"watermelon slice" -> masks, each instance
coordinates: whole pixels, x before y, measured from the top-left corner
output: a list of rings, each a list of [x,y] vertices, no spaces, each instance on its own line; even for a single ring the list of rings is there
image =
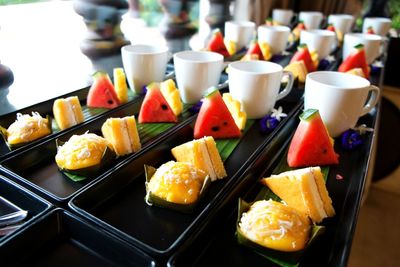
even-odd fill
[[[364,46],[361,44],[359,44],[354,47],[355,49],[342,63],[339,67],[338,70],[340,72],[346,72],[352,69],[356,68],[360,68],[364,71],[364,75],[368,80],[370,70],[369,66],[367,62]]]
[[[107,73],[99,71],[93,74],[94,81],[88,93],[87,100],[87,106],[95,108],[107,108],[109,109],[114,108],[120,105],[120,102],[117,95],[113,85]]]
[[[291,63],[303,60],[308,72],[312,72],[316,70],[316,67],[314,63],[308,48],[306,44],[300,44],[297,48],[297,50],[290,62]]]
[[[290,144],[287,159],[289,167],[306,167],[324,165],[338,164],[338,156],[335,152],[330,137],[317,109],[309,109],[300,114],[300,122],[292,139]]]
[[[334,28],[333,24],[328,24],[327,28],[326,29],[326,30],[331,31],[335,33],[336,33],[335,26]]]
[[[160,122],[178,122],[177,116],[173,112],[168,103],[162,94],[158,83],[152,83],[147,86],[147,92],[144,99],[139,113],[138,120],[139,123]]]
[[[203,103],[201,107],[195,124],[194,131],[194,138],[197,139],[207,136],[211,136],[215,139],[231,138],[235,138],[240,137],[240,131],[235,122],[229,110],[219,92],[216,88],[210,88],[203,100]]]
[[[247,52],[246,51],[246,55],[250,55],[252,56],[257,55],[259,61],[260,60],[264,60],[264,56],[263,55],[262,50],[257,40],[252,40],[252,41]]]
[[[365,33],[370,34],[375,34],[375,31],[374,31],[372,26],[370,26],[367,28],[367,32]]]
[[[220,30],[218,29],[217,29],[213,31],[212,36],[207,46],[207,50],[219,53],[223,55],[225,57],[229,57],[230,55],[225,45],[223,36]]]

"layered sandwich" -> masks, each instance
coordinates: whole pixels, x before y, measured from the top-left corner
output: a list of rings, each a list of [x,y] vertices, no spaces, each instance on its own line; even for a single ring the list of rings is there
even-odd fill
[[[187,162],[192,163],[196,167],[206,172],[209,176],[212,181],[223,178],[227,176],[222,160],[215,143],[213,137],[207,136],[202,138],[191,141],[178,146],[172,149],[171,151],[176,160],[180,162]]]
[[[327,190],[320,167],[310,167],[286,172],[277,175],[273,175],[270,177],[262,179],[262,182],[266,185],[288,205],[309,216],[313,222],[318,223],[322,221],[325,218],[334,216],[335,211],[332,205],[332,201]]]
[[[139,136],[136,124],[135,116],[129,116],[122,118],[110,118],[103,124],[101,129],[104,137],[113,147],[115,152],[117,156],[121,156],[133,153],[138,151],[141,149],[141,145]]]
[[[84,121],[84,117],[81,106],[79,100],[77,96],[73,96],[66,98],[61,98],[54,101],[53,108],[53,113],[56,121],[60,129],[63,130],[78,124]]]

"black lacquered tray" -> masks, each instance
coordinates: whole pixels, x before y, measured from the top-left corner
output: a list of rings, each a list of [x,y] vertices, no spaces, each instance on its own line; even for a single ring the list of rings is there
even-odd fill
[[[11,238],[25,228],[50,209],[52,205],[48,202],[27,190],[14,182],[9,180],[0,174],[0,196],[13,205],[20,209],[24,210],[28,212],[27,217],[19,224],[20,226],[14,231],[4,236],[0,236],[0,248],[4,242]],[[1,215],[4,215],[9,211],[5,210],[6,206],[0,203],[0,207],[2,211]]]
[[[302,91],[296,91],[284,101],[277,102],[277,106],[281,105],[288,115],[271,134],[261,133],[258,121],[254,122],[247,132],[242,136],[239,143],[224,163],[229,177],[212,183],[209,189],[196,208],[193,214],[184,214],[176,211],[155,207],[148,206],[144,201],[145,193],[145,185],[144,164],[157,167],[173,158],[170,150],[177,145],[193,140],[193,132],[194,122],[176,130],[173,134],[138,157],[134,158],[129,162],[120,165],[105,177],[77,195],[69,202],[69,206],[75,211],[108,231],[110,231],[154,256],[161,262],[165,261],[170,254],[193,235],[198,227],[206,223],[204,219],[210,212],[217,211],[220,201],[236,182],[241,179],[240,175],[256,156],[263,147],[270,145],[274,146],[276,136],[286,133],[285,128],[299,111],[302,105],[299,99],[302,95]]]
[[[62,209],[56,209],[47,214],[13,238],[7,242],[3,243],[0,252],[2,266],[113,266],[155,266],[153,259],[142,252],[115,237],[109,235],[91,225],[80,218]]]

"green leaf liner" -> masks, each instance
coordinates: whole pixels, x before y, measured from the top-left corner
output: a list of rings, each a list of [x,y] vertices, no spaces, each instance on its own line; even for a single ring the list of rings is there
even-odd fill
[[[4,141],[9,149],[11,151],[18,148],[22,147],[32,142],[41,138],[46,137],[44,136],[43,136],[39,138],[28,142],[24,142],[16,144],[9,144],[7,140],[8,140],[8,134],[7,129],[1,126],[0,127],[0,133],[2,136],[4,140]],[[52,118],[48,115],[47,114],[46,118],[48,121],[47,126],[50,130],[50,132],[48,135],[52,134],[53,133],[52,122]]]
[[[114,151],[108,147],[107,147],[104,152],[101,161],[97,164],[92,166],[79,169],[73,170],[62,168],[60,168],[60,171],[73,181],[78,182],[91,178],[98,174],[101,170],[110,165],[110,164],[116,157],[116,155]],[[57,139],[56,138],[56,143],[57,149],[64,144],[66,143]]]
[[[265,257],[269,260],[280,266],[287,267],[294,267],[299,265],[301,257],[306,249],[310,245],[315,241],[317,237],[324,233],[326,227],[313,224],[310,239],[305,249],[301,251],[295,252],[282,252],[266,248],[259,245],[249,240],[240,233],[238,226],[242,213],[247,211],[251,205],[242,200],[239,200],[239,210],[237,223],[236,230],[237,228],[236,234],[238,242],[243,245],[249,247],[253,249],[259,254]],[[254,202],[258,200],[266,200],[271,199],[276,201],[281,202],[281,199],[271,191],[268,187],[263,185],[255,198]],[[288,166],[287,161],[287,151],[281,158],[277,165],[274,169],[273,174],[278,174],[295,169]],[[329,173],[329,166],[322,166],[321,169],[325,182],[327,178]]]
[[[145,200],[149,205],[153,205],[159,207],[171,209],[177,211],[184,213],[192,213],[195,209],[200,200],[210,185],[212,180],[207,175],[201,188],[198,199],[194,202],[189,204],[183,204],[170,202],[153,194],[148,188],[148,184],[156,171],[156,168],[148,165],[144,165],[146,181],[145,185],[146,189],[146,193]]]
[[[322,226],[312,225],[311,233],[310,234],[310,238],[307,244],[305,249],[294,252],[285,252],[267,248],[256,243],[248,239],[240,230],[239,223],[243,213],[248,211],[253,203],[248,203],[241,199],[239,199],[238,215],[236,225],[236,238],[239,244],[247,247],[252,249],[262,256],[279,265],[285,267],[293,267],[298,266],[302,255],[309,245],[310,245],[315,241],[317,237],[323,233],[326,227]]]

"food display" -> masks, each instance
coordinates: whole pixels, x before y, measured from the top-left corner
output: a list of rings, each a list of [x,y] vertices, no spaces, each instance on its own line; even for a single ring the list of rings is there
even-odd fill
[[[203,102],[198,115],[196,121],[194,129],[194,138],[198,139],[205,136],[211,136],[216,139],[227,138],[237,138],[241,136],[241,133],[234,120],[219,91],[215,88],[210,88],[203,99]]]
[[[112,146],[117,156],[122,156],[136,152],[141,149],[141,145],[136,123],[135,116],[129,116],[122,118],[108,118],[102,126],[101,130],[104,137]]]
[[[231,55],[230,54],[224,42],[224,38],[220,30],[219,29],[215,29],[212,34],[212,36],[208,42],[206,49],[209,51],[215,52],[220,54],[224,56],[224,57],[228,57]]]
[[[109,76],[106,72],[99,71],[95,73],[94,72],[93,77],[94,81],[92,85],[89,90],[87,98],[87,106],[94,108],[105,108],[109,109],[114,108],[120,105],[120,102],[117,94]]]
[[[316,71],[316,65],[306,44],[300,44],[297,48],[297,50],[295,54],[293,56],[290,62],[291,63],[301,61],[303,61],[306,67],[308,72],[311,72]]]
[[[51,122],[50,118],[43,118],[40,114],[36,112],[32,112],[32,115],[26,114],[17,113],[17,118],[15,122],[10,125],[7,129],[0,126],[0,130],[3,137],[9,147],[12,148],[25,144],[38,139],[45,136],[49,135],[52,131],[51,126]]]
[[[213,137],[208,136],[198,139],[185,143],[173,148],[171,151],[173,155],[178,162],[188,162],[192,164],[196,167],[202,170],[209,175],[212,181],[223,178],[227,176],[222,160],[215,143]]]
[[[255,40],[252,40],[246,53],[243,57],[242,60],[268,60],[264,58],[263,50],[262,50],[258,40],[254,39]],[[268,52],[268,48],[264,48],[266,55]],[[269,55],[269,59],[271,56],[272,55]],[[264,44],[266,44],[265,42]],[[269,52],[270,54],[270,51]]]
[[[139,123],[164,122],[176,122],[178,121],[177,117],[174,113],[166,99],[161,92],[159,83],[153,83],[148,85],[146,94],[141,106],[138,119]]]
[[[53,111],[54,117],[60,129],[63,130],[69,128],[78,124],[84,121],[84,117],[80,103],[80,102],[77,96],[73,96],[66,98],[61,98],[54,101],[53,107]]]
[[[239,243],[243,243],[245,244],[250,241],[264,247],[280,251],[290,252],[297,251],[304,249],[310,237],[311,229],[311,223],[308,217],[303,213],[299,212],[292,207],[273,200],[260,200],[253,203],[246,212],[242,212],[238,225],[237,231]]]
[[[339,67],[338,70],[340,72],[347,72],[357,68],[361,68],[363,71],[364,77],[368,79],[370,76],[370,68],[367,62],[364,45],[360,44],[354,47],[354,51],[345,59],[343,61]]]

